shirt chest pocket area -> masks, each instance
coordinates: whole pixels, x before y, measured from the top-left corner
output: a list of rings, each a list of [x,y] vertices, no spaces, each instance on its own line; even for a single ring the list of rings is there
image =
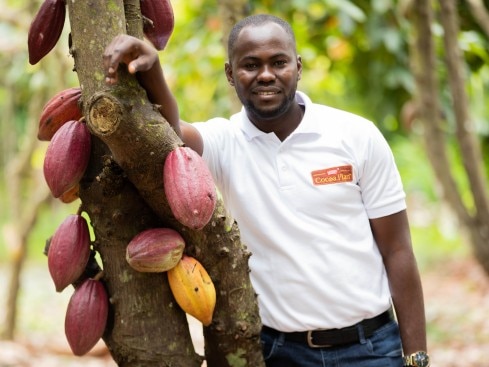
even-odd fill
[[[347,210],[351,210],[361,202],[361,191],[355,180],[354,173],[351,165],[341,165],[328,168],[308,171],[301,174],[301,180],[297,181],[295,185],[287,190],[283,190],[282,194],[288,198],[296,210],[303,212],[322,213]]]

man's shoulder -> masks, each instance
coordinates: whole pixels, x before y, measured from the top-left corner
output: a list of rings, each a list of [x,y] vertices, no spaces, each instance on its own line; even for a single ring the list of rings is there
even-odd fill
[[[193,122],[192,125],[199,129],[211,128],[216,127],[220,127],[225,128],[230,126],[231,124],[231,119],[226,118],[222,117],[214,117],[206,121],[201,121]]]
[[[235,135],[239,132],[239,124],[234,115],[229,118],[219,117],[215,117],[210,119],[206,121],[198,122],[194,122],[193,125],[200,133],[203,136],[213,136],[216,138],[229,138]]]
[[[312,100],[308,95],[302,92],[298,91],[297,94],[299,103],[304,104],[309,111],[316,117],[320,117],[344,121],[351,121],[357,123],[370,123],[372,122],[363,117],[359,115],[349,111],[336,107]]]

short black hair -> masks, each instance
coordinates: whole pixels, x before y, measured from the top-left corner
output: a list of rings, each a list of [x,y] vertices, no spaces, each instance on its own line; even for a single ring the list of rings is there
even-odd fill
[[[296,47],[295,35],[289,23],[281,18],[272,15],[266,14],[259,14],[255,15],[252,15],[244,18],[235,24],[230,32],[228,40],[228,57],[231,62],[231,56],[233,53],[236,41],[240,33],[245,27],[252,26],[260,26],[267,23],[274,23],[279,25],[290,37],[293,42],[294,48]]]

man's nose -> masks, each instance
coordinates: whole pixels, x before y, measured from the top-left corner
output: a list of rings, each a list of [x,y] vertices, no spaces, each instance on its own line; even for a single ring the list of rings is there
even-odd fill
[[[258,77],[258,80],[264,82],[269,82],[274,80],[275,79],[275,75],[272,68],[268,65],[265,65],[260,68],[260,69]]]

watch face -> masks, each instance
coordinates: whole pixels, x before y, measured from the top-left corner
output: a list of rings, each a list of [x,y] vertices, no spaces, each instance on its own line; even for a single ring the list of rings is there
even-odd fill
[[[427,353],[423,352],[416,352],[418,353],[414,354],[412,358],[415,366],[420,367],[428,367],[429,365],[429,357]]]

